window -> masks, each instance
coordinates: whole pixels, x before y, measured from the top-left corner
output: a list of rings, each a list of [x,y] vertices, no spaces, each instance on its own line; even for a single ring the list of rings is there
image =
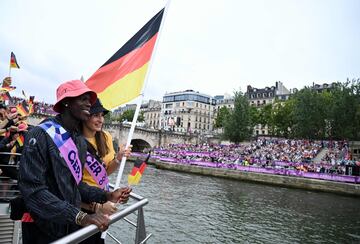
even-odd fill
[[[174,96],[168,96],[163,98],[163,102],[173,102],[174,100]]]

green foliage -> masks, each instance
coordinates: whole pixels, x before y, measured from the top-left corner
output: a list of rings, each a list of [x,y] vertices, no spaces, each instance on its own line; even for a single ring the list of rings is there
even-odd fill
[[[240,91],[235,92],[235,97],[234,110],[229,114],[228,118],[224,124],[224,137],[229,140],[235,143],[238,143],[251,137],[253,128],[251,120],[251,109],[247,97]]]
[[[219,109],[217,116],[215,120],[215,128],[223,128],[225,124],[225,122],[228,118],[230,115],[230,110],[225,106],[224,106]]]
[[[269,128],[269,134],[281,137],[304,139],[313,139],[360,140],[360,79],[349,80],[343,84],[339,82],[326,91],[319,92],[309,87],[305,87],[291,96],[289,100],[283,101],[276,100],[275,103],[259,107],[250,106],[246,97],[240,92],[235,92],[235,106],[234,111],[227,116],[219,113],[219,118],[216,119],[216,127],[224,126],[224,137],[234,142],[239,142],[250,137],[254,126],[260,124]]]
[[[298,92],[293,96],[294,104],[293,110],[294,122],[292,129],[293,135],[297,138],[320,139],[325,138],[326,118],[327,112],[325,108],[326,106],[325,101],[321,95],[314,90],[309,88],[304,88]]]
[[[111,111],[108,112],[110,113],[108,113],[104,116],[105,122],[106,123],[111,123],[112,122],[111,115]]]
[[[254,106],[250,106],[250,112],[251,122],[251,126],[253,127],[259,124],[261,124],[260,112],[260,108],[259,110],[258,108]]]
[[[135,110],[127,110],[125,111],[121,114],[121,115],[116,118],[117,121],[122,122],[126,121],[131,122],[132,122],[135,112]],[[144,120],[144,113],[141,111],[139,114],[138,119],[137,117],[137,122],[143,122]]]
[[[273,134],[274,131],[273,130],[274,123],[273,122],[273,115],[272,104],[266,104],[266,105],[260,108],[259,111],[259,119],[258,124],[261,124],[263,127],[267,125],[269,129],[270,134]]]
[[[292,99],[285,102],[276,102],[273,107],[273,125],[274,135],[281,137],[291,137],[291,129],[289,129],[293,126],[294,122],[293,114],[294,100],[293,101]]]
[[[332,92],[332,98],[331,109],[329,112],[329,117],[330,137],[336,139],[341,139],[360,140],[360,83],[359,79],[351,82],[349,81],[343,84],[339,83],[337,88]]]
[[[276,101],[273,105],[269,105],[259,108],[251,108],[251,114],[253,125],[259,124],[268,125],[270,134],[283,137],[291,138],[326,139],[337,139],[360,140],[360,79],[355,79],[342,83],[338,83],[327,91],[319,92],[313,89],[306,87],[297,92],[288,101]]]

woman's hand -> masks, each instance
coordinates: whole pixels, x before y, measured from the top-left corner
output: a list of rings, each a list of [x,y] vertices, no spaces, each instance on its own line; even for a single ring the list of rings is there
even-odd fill
[[[123,188],[119,188],[112,192],[108,192],[107,195],[108,202],[109,201],[116,203],[125,203],[128,201],[130,194],[130,192],[133,190],[129,187],[121,187]]]
[[[130,145],[125,149],[125,146],[122,144],[120,144],[119,147],[118,154],[117,152],[116,159],[119,161],[121,161],[123,156],[125,156],[127,158],[131,155],[132,147],[134,146]]]

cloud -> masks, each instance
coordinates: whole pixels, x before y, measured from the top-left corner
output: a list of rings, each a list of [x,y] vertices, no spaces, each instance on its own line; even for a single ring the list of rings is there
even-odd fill
[[[279,79],[288,88],[301,87],[317,82],[345,81],[347,77],[360,77],[360,46],[360,18],[358,14],[360,7],[359,1],[324,0],[314,1],[277,0],[271,1],[260,0],[248,1],[183,0],[171,2],[155,54],[144,97],[161,100],[164,93],[191,89],[211,95],[231,93],[237,88],[245,91],[247,84],[258,88],[274,85]],[[22,69],[13,71],[14,80],[30,94],[35,92],[38,99],[51,102],[55,101],[55,89],[63,81],[83,77],[88,78],[155,14],[165,5],[166,1],[148,1],[144,0],[130,1],[69,1],[14,0],[0,2],[2,13],[0,17],[0,58],[0,72],[5,77],[8,72],[8,57],[13,50]]]

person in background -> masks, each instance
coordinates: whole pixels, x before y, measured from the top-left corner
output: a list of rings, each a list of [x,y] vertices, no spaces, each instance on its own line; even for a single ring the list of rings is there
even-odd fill
[[[9,135],[0,141],[0,152],[12,153],[12,155],[8,154],[4,154],[0,156],[0,166],[3,172],[4,172],[4,176],[10,177],[11,179],[18,180],[18,162],[21,157],[15,154],[21,154],[23,147],[24,139],[28,130],[28,126],[26,122],[20,121],[22,122],[18,123],[15,131],[11,130]]]
[[[16,110],[16,108],[11,108],[9,111],[8,107],[3,103],[0,103],[0,140],[4,138],[6,136],[6,132],[12,131],[16,131],[16,129],[15,124],[24,119],[26,119],[20,116],[19,116]]]
[[[118,189],[112,192],[108,192],[96,187],[92,187],[81,181],[86,157],[87,146],[85,140],[80,131],[81,122],[86,121],[90,115],[89,111],[91,106],[96,100],[96,93],[92,91],[80,80],[73,80],[61,84],[56,91],[57,101],[53,109],[59,113],[56,117],[48,119],[29,131],[25,140],[19,171],[19,187],[27,212],[22,215],[22,240],[24,244],[33,243],[49,243],[67,235],[77,230],[83,226],[94,224],[98,227],[100,231],[105,231],[109,225],[109,216],[100,213],[88,214],[80,210],[81,202],[89,203],[93,202],[104,203],[108,201],[124,203],[128,201],[131,189],[127,187]]]
[[[99,99],[90,107],[90,115],[89,119],[83,122],[82,132],[87,141],[88,151],[92,156],[88,155],[87,160],[89,167],[85,167],[83,177],[83,181],[89,185],[98,187],[104,189],[108,189],[108,176],[118,169],[121,160],[123,156],[129,157],[131,153],[131,146],[125,150],[122,144],[117,153],[115,153],[112,140],[112,136],[109,132],[102,130],[104,122],[104,117],[109,111],[103,107]],[[117,211],[115,204],[109,201],[103,204],[94,203],[88,204],[82,204],[82,206],[86,212],[91,213],[98,212],[111,215]],[[101,233],[98,233],[87,240],[87,243],[104,243],[104,239],[100,237]],[[101,167],[101,172],[95,172],[100,170]]]

